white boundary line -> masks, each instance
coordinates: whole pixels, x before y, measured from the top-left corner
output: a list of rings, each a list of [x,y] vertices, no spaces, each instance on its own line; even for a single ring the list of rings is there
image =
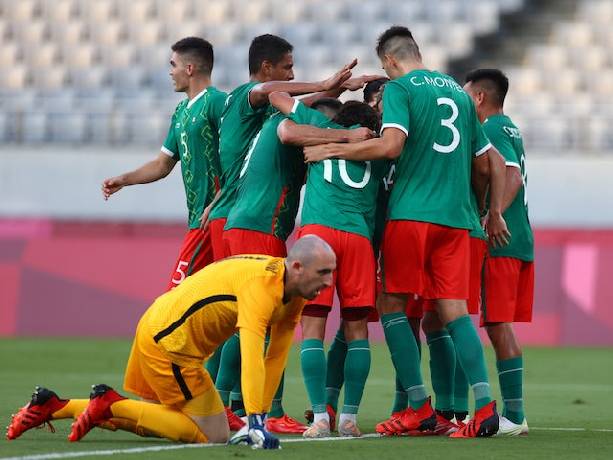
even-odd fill
[[[84,457],[107,456],[122,454],[135,454],[151,452],[170,451],[184,449],[197,449],[217,447],[223,447],[227,444],[174,444],[170,445],[161,445],[148,447],[116,449],[53,453],[32,455],[16,457],[0,457],[0,460],[44,460],[63,459]],[[326,442],[349,441],[367,438],[380,438],[378,434],[364,434],[361,438],[343,437],[330,437],[310,439],[305,439],[300,437],[288,438],[281,438],[282,443],[317,442]],[[600,432],[613,433],[613,429],[601,429],[553,427],[530,427],[530,430],[547,431],[578,432]]]

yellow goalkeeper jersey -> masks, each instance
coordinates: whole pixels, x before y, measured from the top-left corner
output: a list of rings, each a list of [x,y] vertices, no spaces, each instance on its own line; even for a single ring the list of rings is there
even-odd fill
[[[173,362],[182,367],[200,367],[207,358],[236,331],[240,332],[243,400],[248,413],[260,413],[268,411],[285,366],[295,327],[298,323],[305,301],[301,296],[283,303],[284,287],[285,259],[262,255],[240,255],[221,260],[206,267],[183,281],[179,286],[157,298],[145,313],[141,321],[161,351]],[[270,326],[270,342],[264,357],[264,345],[266,333]]]

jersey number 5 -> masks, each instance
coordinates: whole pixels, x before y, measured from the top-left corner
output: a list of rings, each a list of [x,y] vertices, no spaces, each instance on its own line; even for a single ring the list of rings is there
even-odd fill
[[[435,142],[432,147],[436,151],[440,153],[452,153],[456,149],[460,142],[460,133],[453,123],[457,118],[459,113],[458,108],[454,100],[449,98],[442,97],[437,99],[437,105],[446,105],[451,107],[452,113],[449,118],[440,120],[441,125],[451,130],[453,136],[452,141],[449,145],[441,145]]]

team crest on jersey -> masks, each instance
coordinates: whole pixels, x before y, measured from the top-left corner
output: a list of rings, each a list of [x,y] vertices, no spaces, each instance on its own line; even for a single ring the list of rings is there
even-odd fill
[[[279,272],[280,268],[281,261],[277,260],[273,260],[275,261],[271,261],[266,267],[265,270],[274,273],[272,274],[276,274]]]

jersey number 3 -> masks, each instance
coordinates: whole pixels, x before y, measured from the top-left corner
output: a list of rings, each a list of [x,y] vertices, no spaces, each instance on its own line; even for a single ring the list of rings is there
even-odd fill
[[[452,153],[456,149],[460,142],[460,133],[453,123],[457,118],[459,113],[458,108],[454,100],[449,98],[442,97],[437,99],[437,105],[446,105],[451,107],[452,113],[450,117],[440,121],[441,125],[451,130],[453,137],[451,143],[448,145],[441,145],[435,142],[432,147],[436,151],[440,153]]]

